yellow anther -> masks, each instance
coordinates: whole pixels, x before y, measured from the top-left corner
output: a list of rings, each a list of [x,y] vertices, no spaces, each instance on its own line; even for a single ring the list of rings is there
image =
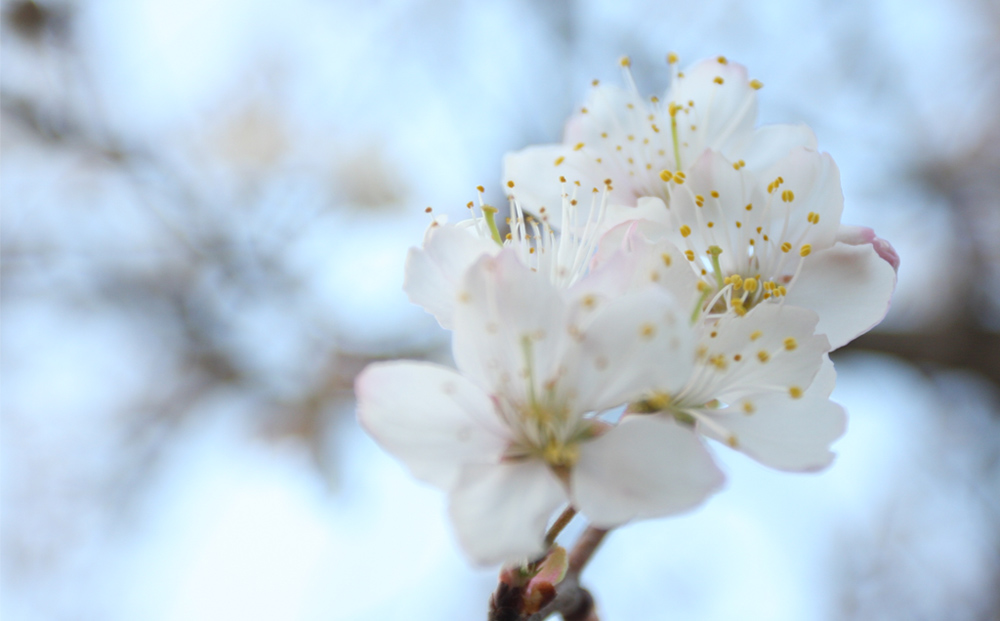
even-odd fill
[[[811,252],[811,245],[809,244],[804,244],[800,249],[799,253],[801,257],[805,257],[809,255]]]
[[[790,396],[794,399],[798,399],[802,397],[804,391],[800,387],[796,386],[791,386],[789,389]]]
[[[787,295],[787,290],[785,286],[778,286],[777,289],[777,293],[783,296]]]
[[[554,164],[556,166],[558,166],[563,163],[565,159],[563,156],[560,156],[555,159]]]
[[[683,184],[683,183],[686,178],[686,174],[680,171],[679,171],[674,174],[674,179],[675,183],[679,184]]]
[[[664,265],[668,267],[671,266],[672,261],[672,257],[667,253],[662,253],[661,256]]]
[[[701,280],[699,280],[697,284],[697,290],[702,293],[709,289],[710,287],[707,283]]]
[[[683,108],[675,102],[671,102],[668,107],[668,112],[671,117],[675,117],[678,111],[679,111]]]
[[[713,228],[714,226],[714,222],[710,221],[706,223],[708,228]]]
[[[753,206],[752,207],[752,203],[748,203],[745,207],[746,212],[747,211],[751,211]]]
[[[515,185],[513,181],[512,180],[508,180],[506,185],[507,185],[508,188],[514,188]]]
[[[622,67],[629,67],[631,63],[630,57],[626,56],[622,56],[624,57],[621,57],[619,62]]]
[[[661,179],[665,182],[670,182],[673,178],[673,173],[668,170],[662,170],[659,175]]]
[[[734,361],[738,362],[742,360],[742,355],[740,354],[734,354],[733,358],[734,360]]]
[[[654,95],[650,97],[651,102],[653,103],[657,103],[659,102],[659,98],[656,96]]]
[[[754,278],[750,277],[743,281],[742,285],[744,289],[748,292],[752,293],[757,290],[758,286],[758,281]]]
[[[704,203],[704,197],[700,195],[695,195],[695,201],[697,205],[697,206],[702,207]]]
[[[794,337],[786,337],[783,342],[785,349],[789,351],[795,350],[798,346],[797,341]]]
[[[678,62],[679,58],[677,54],[673,52],[669,52],[667,56],[667,60],[668,64],[675,64]]]
[[[755,407],[751,401],[745,401],[742,406],[744,413],[749,415],[755,412]]]
[[[743,316],[747,313],[747,309],[746,309],[742,300],[738,298],[734,298],[731,302],[731,307],[734,312],[739,316]]]
[[[574,151],[578,151],[582,149],[585,146],[583,142],[578,142],[574,147]]]
[[[658,133],[661,131],[655,123],[651,125],[651,126],[654,131],[654,132]]]
[[[683,72],[678,72],[677,77],[679,78],[683,78],[685,77],[685,73]]]
[[[641,326],[640,331],[640,336],[645,339],[648,340],[652,339],[655,335],[656,329],[654,325],[650,323],[646,323]]]
[[[719,198],[719,194],[717,191],[713,190],[710,193],[710,195],[714,198]]]
[[[608,133],[606,132],[602,132],[601,135],[602,138],[606,138],[608,137]]]
[[[561,176],[560,175],[559,180],[561,183],[565,183],[566,181],[566,180],[565,176]]]
[[[760,89],[764,86],[762,82],[756,79],[752,79],[749,83],[749,84],[754,90],[758,90]]]
[[[585,114],[588,113],[588,109],[586,107],[582,107],[581,109],[581,113]]]
[[[730,281],[734,288],[738,289],[742,287],[744,283],[741,276],[737,274],[735,274],[730,277]]]
[[[810,212],[807,217],[808,222],[812,223],[813,224],[818,224],[819,220],[819,214],[815,212]]]
[[[790,251],[792,247],[791,243],[789,242],[783,242],[781,246],[781,250],[786,253]]]
[[[735,225],[737,228],[741,228],[742,227],[742,223],[739,221],[735,221]]]
[[[719,64],[726,65],[728,62],[725,56],[719,56],[717,57],[717,61]]]
[[[768,362],[770,358],[770,354],[765,350],[761,350],[757,352],[757,357],[760,362],[764,363]]]
[[[689,226],[687,225],[682,225],[679,230],[682,236],[682,237],[687,237],[691,234],[691,230]]]
[[[476,188],[478,192],[483,193],[485,190],[483,186],[482,185],[478,185]]]
[[[688,260],[693,262],[695,259],[695,255],[693,251],[691,250],[685,250],[685,255]]]
[[[595,87],[599,85],[599,81],[598,79],[594,79],[593,81],[592,79],[592,86],[596,86]]]
[[[725,82],[721,76],[716,76],[713,81],[713,82],[717,84],[721,85]]]
[[[792,202],[794,199],[794,194],[792,190],[786,190],[782,192],[781,198],[785,202]]]
[[[472,209],[474,205],[473,201],[469,201],[466,206],[468,207],[466,208]]]
[[[627,136],[627,139],[630,141],[634,141],[635,137],[635,136],[630,134],[630,135]]]
[[[760,338],[763,334],[761,330],[757,330],[752,333],[751,332],[750,339],[751,341],[755,341]]]
[[[739,446],[739,442],[737,437],[734,433],[728,437],[726,441],[727,445],[736,450]]]

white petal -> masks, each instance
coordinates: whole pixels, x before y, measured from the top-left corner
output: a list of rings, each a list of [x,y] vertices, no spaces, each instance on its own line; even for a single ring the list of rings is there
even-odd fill
[[[757,112],[756,91],[750,86],[746,68],[736,63],[721,64],[715,59],[706,59],[684,70],[684,77],[677,78],[667,92],[666,100],[685,107],[677,113],[679,143],[682,160],[678,168],[690,166],[706,148],[721,149],[730,141],[738,141],[751,132],[755,123]],[[688,107],[689,102],[694,102],[694,107]]]
[[[580,446],[580,458],[571,475],[571,488],[574,505],[597,527],[610,528],[632,520],[670,515],[692,509],[721,487],[724,477],[701,442],[692,431],[660,417],[632,415],[627,417],[615,428],[598,438]]]
[[[544,384],[555,376],[569,336],[567,332],[567,309],[560,291],[543,275],[522,265],[512,250],[506,249],[495,258],[483,258],[468,270],[458,296],[459,301],[454,314],[453,354],[460,371],[475,383],[491,394],[503,394],[518,401],[525,398],[531,385],[539,394]]]
[[[659,287],[647,287],[618,297],[596,312],[596,316],[580,328],[579,337],[573,341],[565,360],[567,380],[575,387],[577,409],[582,411],[607,409],[637,399],[654,390],[674,390],[686,384],[693,366],[694,332],[690,329],[685,311],[677,309],[673,296]]]
[[[720,429],[711,425],[699,425],[699,431],[722,442],[726,442],[765,465],[786,471],[813,471],[827,467],[834,457],[829,447],[846,430],[846,415],[843,408],[829,399],[834,386],[836,375],[832,361],[826,358],[812,385],[797,399],[786,393],[773,393],[737,403],[709,415]],[[753,412],[748,413],[744,408],[748,401]]]
[[[755,175],[759,175],[789,153],[793,148],[802,147],[813,150],[817,150],[817,140],[813,131],[806,124],[775,124],[758,127],[750,134],[744,136],[740,142],[729,145],[723,151],[727,158],[734,161],[744,159],[747,170]]]
[[[542,552],[545,529],[552,514],[568,498],[563,486],[546,465],[540,461],[527,461],[486,465],[470,465],[463,470],[449,498],[449,510],[462,547],[476,563],[485,565],[533,557]]]
[[[503,161],[504,173],[504,181],[514,181],[513,193],[524,208],[537,214],[542,206],[551,218],[561,216],[561,188],[560,177],[564,176],[570,181],[587,179],[593,176],[592,163],[578,151],[574,151],[570,146],[558,144],[532,146],[516,152],[506,154]],[[552,226],[560,226],[559,222],[550,219]]]
[[[770,237],[780,242],[789,241],[797,252],[803,243],[811,244],[813,251],[819,251],[833,245],[837,237],[844,201],[838,168],[830,155],[805,148],[796,148],[761,174],[758,181],[765,187],[780,177],[783,181],[768,197],[770,201]],[[819,218],[817,223],[811,223],[809,213],[816,213]],[[790,192],[791,201],[785,201],[786,192]]]
[[[371,364],[357,378],[355,384],[359,422],[379,443],[382,447],[405,463],[416,477],[443,488],[451,487],[463,465],[471,463],[498,462],[508,445],[508,432],[496,416],[491,399],[462,376],[447,368],[428,363],[397,361]]]
[[[818,319],[815,313],[807,309],[764,302],[742,317],[729,315],[704,326],[699,343],[701,350],[696,371],[697,383],[680,396],[685,404],[700,405],[714,399],[733,404],[744,398],[770,392],[786,393],[793,387],[804,390],[811,384],[829,347],[827,337],[813,333]]]
[[[820,317],[816,330],[829,338],[832,348],[840,347],[867,331],[882,320],[888,311],[891,297],[896,283],[896,274],[892,265],[881,257],[872,244],[855,246],[839,243],[832,248],[806,258],[800,274],[786,297],[785,304],[813,309]]]
[[[403,288],[412,302],[422,307],[434,316],[443,328],[450,329],[457,290],[465,271],[483,254],[496,255],[501,247],[491,240],[482,238],[468,230],[451,225],[444,224],[431,227],[426,233],[423,249],[412,248],[407,256]]]

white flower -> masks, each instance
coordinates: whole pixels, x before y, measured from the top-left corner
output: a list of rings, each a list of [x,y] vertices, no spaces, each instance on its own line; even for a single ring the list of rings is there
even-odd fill
[[[583,192],[578,184],[568,184],[562,178],[559,221],[569,224],[557,232],[550,226],[547,209],[541,210],[537,217],[525,214],[520,203],[514,195],[510,195],[510,214],[506,224],[510,233],[502,234],[496,219],[499,211],[494,207],[482,204],[481,188],[479,213],[468,219],[452,224],[435,219],[426,232],[422,248],[411,248],[406,261],[404,289],[411,301],[433,314],[442,327],[450,330],[458,287],[467,269],[483,255],[495,256],[504,248],[510,248],[522,264],[544,275],[559,288],[570,289],[588,272],[591,259],[606,228],[604,222],[608,193],[595,187]],[[471,202],[467,205],[472,211],[475,205]]]
[[[843,408],[829,400],[836,374],[826,354],[830,349],[827,337],[816,333],[818,317],[813,311],[788,305],[764,303],[741,315],[732,311],[718,312],[706,318],[702,309],[706,296],[697,289],[709,290],[691,269],[670,270],[674,258],[684,254],[667,240],[649,241],[634,229],[622,241],[620,250],[630,257],[636,279],[649,275],[648,280],[666,287],[689,313],[697,338],[694,367],[679,390],[661,388],[633,405],[631,412],[664,412],[704,435],[742,451],[766,465],[780,469],[798,471],[818,469],[828,465],[833,456],[828,447],[844,432],[846,417]],[[595,260],[597,275],[607,257],[599,253]]]
[[[563,144],[534,146],[505,157],[505,178],[516,181],[521,199],[527,208],[538,210],[553,203],[552,183],[560,176],[579,181],[586,187],[608,181],[612,188],[610,204],[632,207],[641,196],[668,199],[668,187],[663,177],[684,176],[706,148],[718,150],[755,172],[764,170],[794,147],[816,148],[816,137],[806,125],[772,125],[755,128],[757,109],[756,93],[762,83],[748,79],[746,68],[720,57],[699,62],[679,72],[674,54],[667,57],[674,77],[664,97],[644,99],[638,92],[630,74],[628,58],[622,60],[628,89],[596,84],[584,107],[567,122]]]
[[[720,486],[723,477],[696,436],[675,421],[662,417],[631,417],[611,429],[593,415],[639,398],[654,388],[677,391],[689,376],[693,360],[693,331],[665,289],[647,286],[596,306],[588,296],[569,298],[546,275],[528,268],[511,248],[494,257],[480,257],[463,278],[453,316],[456,371],[427,363],[393,362],[370,365],[356,382],[360,422],[385,448],[403,461],[418,477],[449,491],[450,513],[463,547],[476,562],[491,563],[536,555],[542,551],[544,529],[554,510],[569,501],[597,526],[612,527],[629,520],[677,513],[697,505]]]
[[[642,199],[631,215],[639,220],[617,226],[601,243],[613,252],[623,237],[630,234],[653,240],[663,238],[682,248],[695,273],[701,278],[708,316],[732,311],[741,315],[762,302],[806,307],[819,314],[818,332],[828,336],[834,350],[877,324],[885,316],[895,284],[898,260],[891,246],[868,229],[840,225],[843,202],[839,172],[830,155],[805,148],[795,148],[757,176],[714,150],[705,151],[683,179],[675,178],[667,184],[669,207],[657,198]]]
[[[790,306],[763,305],[741,317],[731,314],[702,324],[697,352],[697,362],[688,383],[679,391],[672,393],[662,392],[645,402],[648,407],[694,425],[697,432],[743,452],[764,464],[778,469],[794,471],[813,471],[827,466],[834,456],[828,448],[846,429],[846,415],[842,407],[829,399],[835,380],[833,365],[826,356],[830,344],[824,336],[814,334],[817,318],[814,312]]]

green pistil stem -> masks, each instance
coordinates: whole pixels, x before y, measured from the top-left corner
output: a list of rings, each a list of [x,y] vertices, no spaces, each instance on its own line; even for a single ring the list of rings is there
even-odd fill
[[[503,242],[494,218],[499,209],[489,205],[483,205],[482,210],[485,219],[487,223],[493,239],[498,245],[503,246]]]
[[[721,268],[718,256],[723,252],[721,248],[717,246],[710,246],[709,251],[715,279],[719,290],[723,288],[724,284],[722,275],[721,274]]]
[[[699,316],[703,306],[708,297],[712,293],[711,289],[706,287],[696,304],[691,317],[691,323],[693,324],[697,322]]]

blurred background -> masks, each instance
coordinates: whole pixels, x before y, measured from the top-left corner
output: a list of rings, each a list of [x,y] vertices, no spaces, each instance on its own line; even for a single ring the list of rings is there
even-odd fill
[[[834,397],[848,407],[852,419],[833,468],[819,475],[778,474],[734,453],[717,450],[729,477],[728,489],[691,515],[628,526],[612,535],[584,576],[606,619],[730,620],[1000,619],[1000,43],[1000,6],[993,0],[861,0],[680,2],[404,0],[360,3],[316,0],[3,0],[0,4],[2,431],[0,435],[0,614],[6,620],[273,620],[483,619],[496,571],[469,568],[449,531],[442,494],[417,482],[357,428],[352,379],[369,361],[401,357],[449,361],[448,335],[401,293],[403,260],[430,221],[424,207],[458,218],[480,183],[491,202],[502,202],[500,160],[506,151],[560,139],[563,121],[582,102],[593,78],[620,84],[617,57],[628,53],[641,91],[654,94],[667,87],[666,52],[676,51],[684,63],[720,54],[745,64],[766,86],[760,93],[761,122],[808,122],[841,167],[847,203],[844,221],[872,226],[902,255],[897,296],[885,324],[835,355],[840,380]]]

